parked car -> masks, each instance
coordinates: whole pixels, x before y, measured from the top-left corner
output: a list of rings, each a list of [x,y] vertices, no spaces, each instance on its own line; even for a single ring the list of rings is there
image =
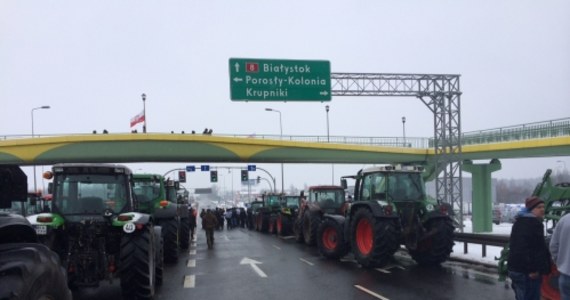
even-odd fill
[[[493,209],[492,215],[493,213],[492,219],[493,223],[497,225],[499,225],[501,222],[501,210],[499,209]]]

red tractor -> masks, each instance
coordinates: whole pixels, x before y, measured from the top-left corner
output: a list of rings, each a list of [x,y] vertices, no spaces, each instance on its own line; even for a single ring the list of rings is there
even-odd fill
[[[333,216],[336,215],[344,215],[349,203],[346,201],[344,188],[340,186],[313,186],[309,188],[308,195],[301,191],[301,203],[298,214],[293,227],[295,238],[297,242],[303,242],[309,245],[314,245],[317,241],[317,230],[325,214]]]

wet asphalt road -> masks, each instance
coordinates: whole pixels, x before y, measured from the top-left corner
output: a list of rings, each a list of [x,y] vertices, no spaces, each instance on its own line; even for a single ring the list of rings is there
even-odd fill
[[[198,237],[189,250],[181,253],[178,264],[165,266],[164,285],[158,289],[156,299],[268,299],[272,300],[287,299],[443,299],[514,299],[514,294],[512,290],[505,288],[504,283],[496,281],[497,276],[490,271],[475,266],[449,262],[437,268],[426,268],[418,266],[404,254],[397,254],[393,263],[382,269],[364,269],[354,262],[350,255],[340,261],[333,261],[320,257],[316,248],[296,243],[292,238],[278,238],[274,235],[264,234],[240,228],[231,230],[217,231],[215,235],[215,247],[211,250],[207,249],[204,231],[198,229]],[[103,299],[107,300],[122,299],[118,279],[112,284],[103,284],[98,288],[83,289],[73,292],[74,299]]]

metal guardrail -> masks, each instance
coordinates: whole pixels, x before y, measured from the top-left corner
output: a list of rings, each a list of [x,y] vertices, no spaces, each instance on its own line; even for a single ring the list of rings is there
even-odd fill
[[[464,254],[468,254],[468,244],[478,244],[482,246],[482,257],[486,257],[486,246],[493,246],[504,247],[508,245],[509,243],[510,236],[506,235],[477,234],[471,233],[463,233],[455,232],[454,235],[454,240],[460,242],[464,242]]]
[[[467,132],[462,133],[461,140],[461,145],[467,145],[484,144],[522,140],[557,137],[562,136],[570,136],[570,117],[568,118],[558,119],[483,130]],[[358,136],[330,136],[304,135],[293,135],[241,134],[223,134],[214,134],[220,136],[259,139],[267,139],[276,140],[342,144],[393,147],[404,147],[424,149],[433,148],[433,138],[409,137],[380,137]],[[31,138],[31,135],[1,135],[0,140],[5,140],[23,138]],[[62,136],[87,135],[92,133],[86,133],[76,134],[46,134],[42,135],[36,134],[35,137]]]
[[[462,145],[482,144],[523,140],[542,138],[549,138],[563,136],[570,136],[570,118],[563,118],[546,121],[523,124],[504,127],[468,132],[464,132],[462,135]]]

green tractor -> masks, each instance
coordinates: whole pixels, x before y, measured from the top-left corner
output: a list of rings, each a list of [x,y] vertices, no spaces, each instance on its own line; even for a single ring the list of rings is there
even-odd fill
[[[319,234],[319,227],[323,221],[328,223],[329,219],[333,219],[337,216],[343,216],[348,204],[345,197],[345,190],[342,186],[321,185],[308,187],[307,197],[303,190],[300,195],[300,206],[293,227],[295,239],[299,244],[303,242],[308,245],[316,245],[321,248],[323,240],[326,243],[331,238],[336,238],[328,235],[328,230],[324,233],[325,237],[320,239],[318,237],[323,235],[323,233]],[[329,218],[323,218],[326,213]]]
[[[268,193],[262,195],[263,206],[257,210],[254,214],[255,225],[257,231],[264,232],[275,233],[275,222],[277,213],[281,207],[281,194],[273,193]]]
[[[134,192],[139,204],[139,211],[152,215],[155,223],[162,227],[162,232],[164,240],[164,260],[170,263],[177,262],[179,254],[179,249],[188,249],[190,236],[190,222],[188,210],[188,206],[185,202],[182,196],[178,195],[179,183],[174,181],[165,179],[163,176],[154,174],[133,174],[134,186]]]
[[[52,171],[44,172],[44,178],[53,180],[49,185],[49,192],[53,195],[51,212],[36,214],[27,217],[41,241],[58,254],[67,273],[69,287],[73,288],[86,287],[97,287],[103,280],[111,282],[118,277],[124,298],[153,299],[156,286],[162,284],[163,262],[163,241],[160,226],[155,226],[152,215],[138,211],[139,204],[133,193],[133,182],[131,170],[125,166],[110,164],[58,164],[53,166]]]
[[[300,196],[286,195],[281,198],[281,206],[280,210],[276,213],[275,220],[275,224],[276,232],[278,236],[285,236],[293,233],[293,228],[294,222],[297,217],[299,209],[301,202]]]
[[[331,258],[340,258],[351,249],[357,262],[364,267],[373,267],[386,265],[403,243],[414,260],[423,265],[437,265],[447,260],[452,252],[454,230],[451,206],[427,197],[422,173],[424,168],[416,166],[388,165],[362,169],[354,176],[346,176],[342,178],[342,187],[347,188],[346,178],[356,179],[354,201],[344,216],[324,214],[319,231],[322,235],[318,238],[324,241],[319,249],[322,255]]]

